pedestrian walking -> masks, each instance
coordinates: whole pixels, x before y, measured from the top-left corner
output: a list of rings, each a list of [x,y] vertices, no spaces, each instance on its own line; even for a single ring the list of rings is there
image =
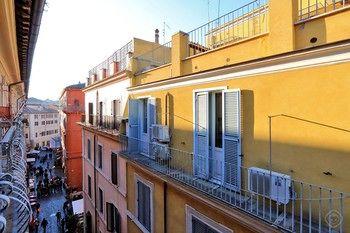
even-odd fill
[[[36,218],[35,221],[35,233],[38,233],[40,222],[38,218]]]
[[[36,207],[37,216],[39,216],[40,212],[40,203],[38,203],[37,202]]]
[[[61,213],[59,210],[56,214],[57,224],[60,224],[61,222]]]
[[[43,229],[43,232],[46,233],[46,228],[48,224],[48,220],[47,222],[46,218],[43,218],[41,225]]]
[[[65,220],[66,219],[62,218],[61,223],[61,232],[64,233],[65,231]]]

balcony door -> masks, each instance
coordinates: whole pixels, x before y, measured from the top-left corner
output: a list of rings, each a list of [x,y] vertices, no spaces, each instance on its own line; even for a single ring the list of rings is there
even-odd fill
[[[93,122],[93,103],[89,103],[88,106],[89,125],[90,123],[92,126]]]
[[[240,90],[219,90],[209,92],[205,91],[195,93],[194,106],[195,104],[194,113],[194,171],[195,175],[219,184],[223,184],[230,188],[239,190],[240,186],[240,165],[241,167],[240,148]]]
[[[152,156],[150,144],[152,135],[151,134],[151,129],[152,125],[156,123],[156,98],[143,98],[141,99],[137,99],[129,100],[129,126],[130,130],[129,137],[129,143],[132,142],[132,151],[136,152],[135,144],[139,145],[138,146],[137,151],[147,156],[153,157]]]
[[[103,101],[99,102],[99,125],[102,126],[103,122],[103,102],[101,102]]]

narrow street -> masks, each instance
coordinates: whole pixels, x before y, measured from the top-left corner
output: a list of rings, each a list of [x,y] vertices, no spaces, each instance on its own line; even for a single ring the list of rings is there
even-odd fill
[[[48,222],[47,226],[46,231],[52,233],[61,232],[60,224],[57,223],[56,214],[59,210],[64,218],[63,205],[66,200],[65,196],[65,192],[62,186],[54,192],[50,191],[47,195],[41,194],[43,195],[38,195],[38,201],[40,205],[40,213],[38,217],[40,223],[38,232],[44,232],[44,231],[41,225],[43,219],[45,218]],[[52,152],[46,151],[41,151],[35,164],[35,168],[43,167],[43,169],[51,168],[52,172],[51,175],[48,171],[48,178],[51,179],[55,177],[63,177],[63,172],[61,168],[56,168],[54,163],[56,159],[56,155]],[[35,176],[36,187],[41,179],[39,176]],[[43,163],[41,159],[47,156],[47,160]],[[52,158],[50,159],[49,153],[52,153]]]

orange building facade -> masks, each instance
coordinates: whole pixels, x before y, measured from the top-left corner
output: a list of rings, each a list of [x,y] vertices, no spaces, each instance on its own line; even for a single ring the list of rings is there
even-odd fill
[[[66,183],[69,188],[80,190],[82,189],[82,144],[80,134],[81,136],[81,128],[75,122],[80,122],[84,114],[84,95],[82,89],[86,84],[80,84],[71,85],[65,88],[62,93],[60,99],[60,120],[62,152],[63,156],[62,158],[62,162],[66,179]]]

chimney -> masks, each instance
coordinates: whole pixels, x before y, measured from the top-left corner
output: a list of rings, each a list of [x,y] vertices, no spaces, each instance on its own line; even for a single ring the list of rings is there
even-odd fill
[[[159,44],[159,30],[157,29],[155,29],[155,43]]]

